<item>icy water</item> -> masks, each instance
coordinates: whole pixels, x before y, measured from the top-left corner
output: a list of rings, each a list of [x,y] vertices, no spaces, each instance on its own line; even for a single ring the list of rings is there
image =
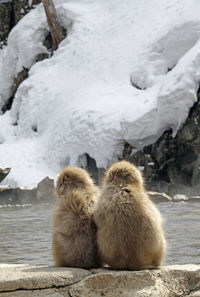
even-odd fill
[[[0,263],[16,263],[43,264],[52,265],[53,263],[51,255],[51,225],[53,206],[51,205],[28,205],[30,206],[10,207],[0,207]],[[166,261],[166,264],[173,264],[200,263],[200,202],[195,203],[185,202],[181,202],[177,203],[160,203],[158,206],[165,219],[165,232],[168,245],[168,253]]]

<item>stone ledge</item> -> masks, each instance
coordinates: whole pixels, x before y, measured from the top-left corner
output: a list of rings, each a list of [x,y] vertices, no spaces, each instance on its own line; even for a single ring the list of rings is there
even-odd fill
[[[15,291],[21,289],[25,289],[29,290],[36,289],[41,289],[50,288],[54,286],[56,287],[67,286],[72,284],[78,282],[84,278],[85,278],[91,274],[91,272],[83,269],[76,268],[72,268],[44,266],[30,266],[26,264],[22,265],[12,265],[0,264],[0,292],[7,291]]]
[[[38,183],[37,187],[19,187],[15,188],[9,187],[0,187],[0,205],[20,205],[27,204],[44,203],[55,202],[56,198],[56,195],[54,185],[54,181],[53,179],[49,177],[45,177],[40,183]]]
[[[14,265],[0,264],[0,297],[42,297],[46,296],[57,297],[119,297],[150,297],[175,297],[200,297],[200,265],[185,265],[165,266],[160,269],[139,271],[116,271],[109,269],[91,269],[90,271],[82,269],[74,268],[40,266],[18,265]]]

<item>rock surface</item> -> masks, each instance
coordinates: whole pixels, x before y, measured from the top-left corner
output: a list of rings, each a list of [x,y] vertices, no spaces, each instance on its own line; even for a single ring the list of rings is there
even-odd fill
[[[54,201],[56,198],[56,196],[54,184],[54,179],[47,177],[46,177],[38,184],[37,189],[36,196],[36,200],[39,202],[47,202],[53,199]]]
[[[24,187],[14,188],[7,187],[3,188],[0,188],[0,205],[14,205],[21,204],[19,205],[26,204],[32,204],[37,202],[36,199],[36,188],[32,187]]]
[[[161,192],[163,191],[172,196],[176,195],[177,193],[189,195],[199,195],[200,191],[200,133],[200,88],[197,95],[198,96],[198,100],[191,109],[189,113],[188,118],[184,124],[177,133],[174,138],[172,130],[166,130],[160,138],[153,144],[147,146],[133,155],[133,147],[129,144],[125,142],[122,158],[130,161],[134,163],[138,166],[142,166],[145,179],[149,189]]]
[[[58,287],[67,286],[72,284],[78,282],[84,278],[85,278],[92,273],[88,271],[83,269],[74,268],[54,267],[40,266],[18,265],[0,265],[0,292],[9,291],[15,291],[21,289],[31,290],[36,289],[44,289],[54,287],[52,286]]]
[[[32,1],[26,0],[2,0],[4,1],[0,1],[0,43],[6,43],[6,39],[8,35],[11,30],[23,16],[29,12],[31,8],[36,7],[34,6],[42,1],[38,0],[34,0]]]
[[[173,202],[188,201],[189,199],[190,198],[183,194],[176,194],[173,198]]]
[[[190,196],[189,199],[190,202],[200,202],[200,196],[196,195],[197,196]]]
[[[22,205],[24,204],[45,203],[54,202],[56,198],[55,190],[54,185],[54,180],[51,178],[47,177],[41,181],[38,185],[37,187],[21,187],[17,188],[5,187],[0,188],[0,205],[9,205],[7,204],[14,205],[18,204]]]
[[[0,297],[70,297],[70,296],[67,289],[65,288],[61,289],[63,288],[55,289],[57,288],[51,288],[53,289],[31,290],[19,290],[17,291],[0,293]],[[195,295],[194,297],[196,297]]]
[[[15,188],[5,187],[7,188],[0,188],[0,205],[17,204],[19,203],[17,196],[17,192]]]
[[[8,175],[11,169],[10,167],[0,167],[0,182]]]
[[[169,202],[172,201],[172,198],[166,194],[165,193],[161,193],[152,191],[149,191],[148,194],[151,200],[155,203],[165,202]]]
[[[0,205],[14,205],[18,204],[21,205],[25,204],[44,203],[55,202],[56,196],[54,184],[54,180],[48,177],[47,177],[39,183],[37,187],[21,187],[17,188],[5,187],[0,188]],[[151,191],[147,191],[150,198],[154,203],[169,202],[179,202],[183,201],[188,202],[200,202],[200,196],[191,196],[189,197],[185,195],[177,194],[171,198],[168,194]]]
[[[28,296],[33,297],[41,297],[45,296],[58,297],[64,296],[77,297],[115,297],[119,296],[126,297],[177,297],[200,297],[200,265],[186,265],[166,266],[156,270],[132,271],[116,271],[108,269],[93,269],[90,271],[84,269],[55,267],[20,265],[8,265],[0,264],[0,297],[24,297]]]

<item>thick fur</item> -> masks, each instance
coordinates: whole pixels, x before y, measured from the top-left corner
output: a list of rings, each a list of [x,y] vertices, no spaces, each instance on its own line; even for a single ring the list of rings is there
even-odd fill
[[[166,245],[162,225],[162,219],[158,210],[154,204],[149,198],[144,188],[142,175],[136,167],[130,163],[125,161],[120,161],[112,165],[105,174],[100,197],[94,212],[94,219],[97,226],[97,243],[100,256],[103,262],[115,269],[121,269],[136,270],[153,268],[157,268],[162,264],[165,254]]]
[[[56,189],[57,193],[57,205],[54,213],[53,222],[52,252],[56,267],[57,266],[62,266],[86,268],[97,267],[96,232],[96,227],[92,219],[92,211],[95,203],[99,195],[98,189],[94,185],[92,180],[89,175],[84,169],[76,167],[68,166],[62,170],[58,177]]]

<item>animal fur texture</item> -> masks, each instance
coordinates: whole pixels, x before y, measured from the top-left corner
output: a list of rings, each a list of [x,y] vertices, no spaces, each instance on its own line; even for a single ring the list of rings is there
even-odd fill
[[[126,161],[122,161],[114,163],[105,174],[99,199],[94,212],[94,219],[97,226],[97,244],[101,259],[105,263],[116,269],[141,270],[139,269],[157,268],[162,264],[165,254],[166,245],[163,231],[161,215],[155,205],[149,198],[144,188],[143,178],[139,170],[133,165]]]
[[[86,268],[97,267],[96,234],[96,227],[92,219],[92,211],[95,203],[99,196],[99,192],[89,175],[84,169],[76,167],[68,166],[62,170],[58,177],[56,189],[57,193],[57,204],[53,218],[53,227],[52,250],[54,261],[56,266],[62,266]]]

